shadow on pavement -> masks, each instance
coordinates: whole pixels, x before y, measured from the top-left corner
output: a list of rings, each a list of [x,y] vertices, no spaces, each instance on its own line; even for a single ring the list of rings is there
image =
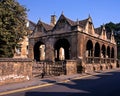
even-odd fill
[[[60,83],[56,85],[54,86],[56,87],[50,87],[50,86],[43,89],[45,90],[27,92],[26,91],[25,96],[120,96],[120,72],[108,72],[110,73],[105,73],[98,75],[93,76],[91,77],[85,78],[78,80],[71,80],[71,82],[65,83]],[[70,90],[69,91],[62,89],[58,90],[61,85],[61,88],[68,87],[66,88]],[[62,90],[64,91],[59,91]]]

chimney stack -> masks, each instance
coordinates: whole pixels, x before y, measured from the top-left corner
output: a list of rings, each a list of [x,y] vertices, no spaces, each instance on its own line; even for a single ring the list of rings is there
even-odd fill
[[[56,15],[51,15],[51,20],[50,25],[53,26],[56,24]]]

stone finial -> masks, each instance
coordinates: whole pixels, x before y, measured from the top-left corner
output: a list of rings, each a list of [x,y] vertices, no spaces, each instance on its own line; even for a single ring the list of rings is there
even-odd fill
[[[113,37],[114,35],[114,33],[112,29],[111,34]]]
[[[62,10],[62,15],[64,15],[64,12]]]
[[[91,18],[90,14],[89,13],[88,18]]]
[[[79,25],[79,21],[77,17],[77,25]]]

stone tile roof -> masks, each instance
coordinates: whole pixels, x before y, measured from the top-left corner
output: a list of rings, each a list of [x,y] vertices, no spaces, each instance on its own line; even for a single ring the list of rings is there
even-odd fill
[[[27,21],[29,21],[29,25],[28,29],[30,30],[34,30],[34,29],[36,25],[36,23],[35,23],[30,20]]]
[[[77,25],[77,21],[74,21],[66,17],[62,14],[64,17],[68,22],[71,26],[76,26]],[[88,17],[87,19],[81,20],[79,22],[79,26],[83,28],[85,27],[87,22],[88,22]]]
[[[65,17],[68,22],[71,26],[73,26],[77,24],[76,22],[66,17]]]
[[[40,20],[39,20],[37,25],[39,25],[37,26],[41,25],[46,29],[44,30],[48,31],[53,29],[53,26],[50,25],[45,23]]]
[[[47,30],[47,31],[52,30],[53,26],[50,25],[42,22],[43,27]]]
[[[75,26],[79,25],[81,28],[85,28],[87,21],[88,23],[88,18],[83,20],[78,21],[74,21],[64,16],[64,14],[61,14],[60,18],[64,18],[70,25],[71,26]],[[51,30],[57,25],[53,26],[52,26],[43,22],[40,20],[39,20],[37,24],[37,26],[38,26],[42,25],[45,29],[47,31]],[[58,19],[58,21],[59,21],[59,20]],[[79,24],[78,25],[78,23],[79,23]]]
[[[83,20],[79,21],[79,26],[83,28],[85,27],[88,21],[88,19]]]
[[[99,35],[101,35],[102,30],[103,26],[100,27],[96,28],[95,29],[95,33]],[[106,33],[107,39],[111,39],[111,32],[107,32],[106,30]]]
[[[99,35],[101,35],[102,29],[101,27],[97,27],[99,28],[95,28],[95,33]]]

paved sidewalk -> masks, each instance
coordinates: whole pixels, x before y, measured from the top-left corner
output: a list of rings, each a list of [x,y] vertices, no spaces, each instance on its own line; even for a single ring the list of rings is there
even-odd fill
[[[68,75],[64,75],[51,77],[40,79],[42,78],[35,78],[29,81],[22,82],[18,83],[7,84],[2,86],[0,86],[0,92],[4,92],[9,91],[20,89],[29,87],[41,85],[46,85],[50,83],[54,83],[52,84],[57,83],[58,83],[62,82],[66,80],[71,80],[76,78],[83,77],[91,75],[102,74],[100,73],[115,71],[116,70],[120,70],[119,68],[115,69],[107,70],[103,71],[95,72],[80,74]]]

